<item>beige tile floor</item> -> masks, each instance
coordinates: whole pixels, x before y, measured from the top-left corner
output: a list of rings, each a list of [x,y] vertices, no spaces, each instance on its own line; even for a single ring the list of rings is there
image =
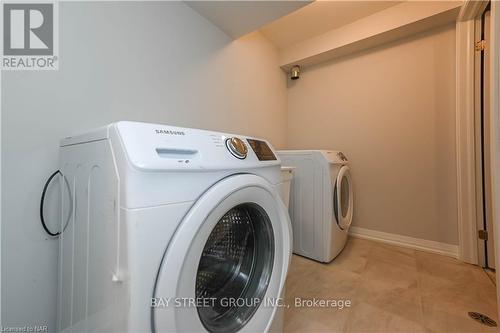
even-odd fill
[[[481,325],[469,318],[467,312],[472,311],[482,312],[497,321],[495,287],[484,271],[477,266],[469,265],[448,257],[364,240],[351,238],[343,252],[331,264],[323,264],[298,256],[293,256],[289,275],[287,279],[286,302],[289,307],[285,310],[285,332],[405,332],[495,332],[496,329]],[[340,309],[333,307],[294,307],[295,298],[302,299],[349,300],[352,302],[351,306]]]

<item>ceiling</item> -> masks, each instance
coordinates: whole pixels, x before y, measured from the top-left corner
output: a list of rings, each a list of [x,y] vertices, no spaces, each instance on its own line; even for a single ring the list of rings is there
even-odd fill
[[[326,1],[318,0],[303,7],[287,15],[276,20],[260,29],[265,36],[279,48],[284,48],[299,42],[324,33],[355,21],[402,2],[403,1]]]
[[[310,3],[313,0],[290,0],[268,1],[236,1],[185,1],[186,4],[217,26],[227,34],[233,38],[237,38],[243,35],[256,30],[265,25]]]

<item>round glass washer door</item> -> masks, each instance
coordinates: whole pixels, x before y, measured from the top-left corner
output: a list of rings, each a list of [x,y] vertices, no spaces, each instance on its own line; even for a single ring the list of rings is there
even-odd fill
[[[265,179],[254,175],[236,175],[227,178],[214,185],[195,203],[179,225],[166,250],[156,280],[153,298],[171,299],[171,305],[152,309],[152,332],[182,331],[187,332],[262,332],[267,330],[276,313],[276,307],[265,303],[280,298],[283,289],[291,253],[291,231],[286,209],[280,200],[279,195]],[[186,304],[176,305],[173,300],[195,300],[194,304]]]
[[[350,170],[348,166],[343,166],[340,170],[335,183],[334,190],[334,212],[335,218],[339,226],[342,230],[346,230],[350,225],[352,221],[353,211],[353,191]]]
[[[245,203],[232,208],[222,216],[211,232],[203,250],[198,267],[196,282],[196,297],[205,299],[214,300],[197,308],[199,316],[206,329],[210,332],[235,332],[242,328],[253,315],[262,302],[271,276],[274,256],[274,236],[269,217],[261,207],[253,203]]]

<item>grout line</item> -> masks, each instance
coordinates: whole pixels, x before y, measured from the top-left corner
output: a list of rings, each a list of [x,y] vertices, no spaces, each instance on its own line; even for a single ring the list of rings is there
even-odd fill
[[[496,282],[492,277],[487,271],[487,268],[482,268],[483,272],[487,275],[488,279],[492,282],[494,286],[496,286]]]
[[[417,287],[417,294],[420,311],[420,317],[419,324],[426,329],[427,329],[426,320],[425,322],[424,314],[424,310],[422,294],[423,294],[419,264],[416,251],[430,253],[426,251],[416,250],[414,250],[413,255],[414,260],[415,258],[416,269],[416,273],[415,275]]]

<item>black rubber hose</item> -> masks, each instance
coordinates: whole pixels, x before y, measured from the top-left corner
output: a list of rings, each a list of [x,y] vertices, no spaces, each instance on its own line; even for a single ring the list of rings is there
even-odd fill
[[[45,222],[43,211],[44,205],[45,197],[48,187],[52,181],[55,176],[59,174],[62,175],[62,173],[58,170],[57,170],[48,178],[43,188],[43,189],[40,202],[40,218],[43,228],[47,234],[53,237],[59,236],[62,232],[51,232],[48,228]]]

